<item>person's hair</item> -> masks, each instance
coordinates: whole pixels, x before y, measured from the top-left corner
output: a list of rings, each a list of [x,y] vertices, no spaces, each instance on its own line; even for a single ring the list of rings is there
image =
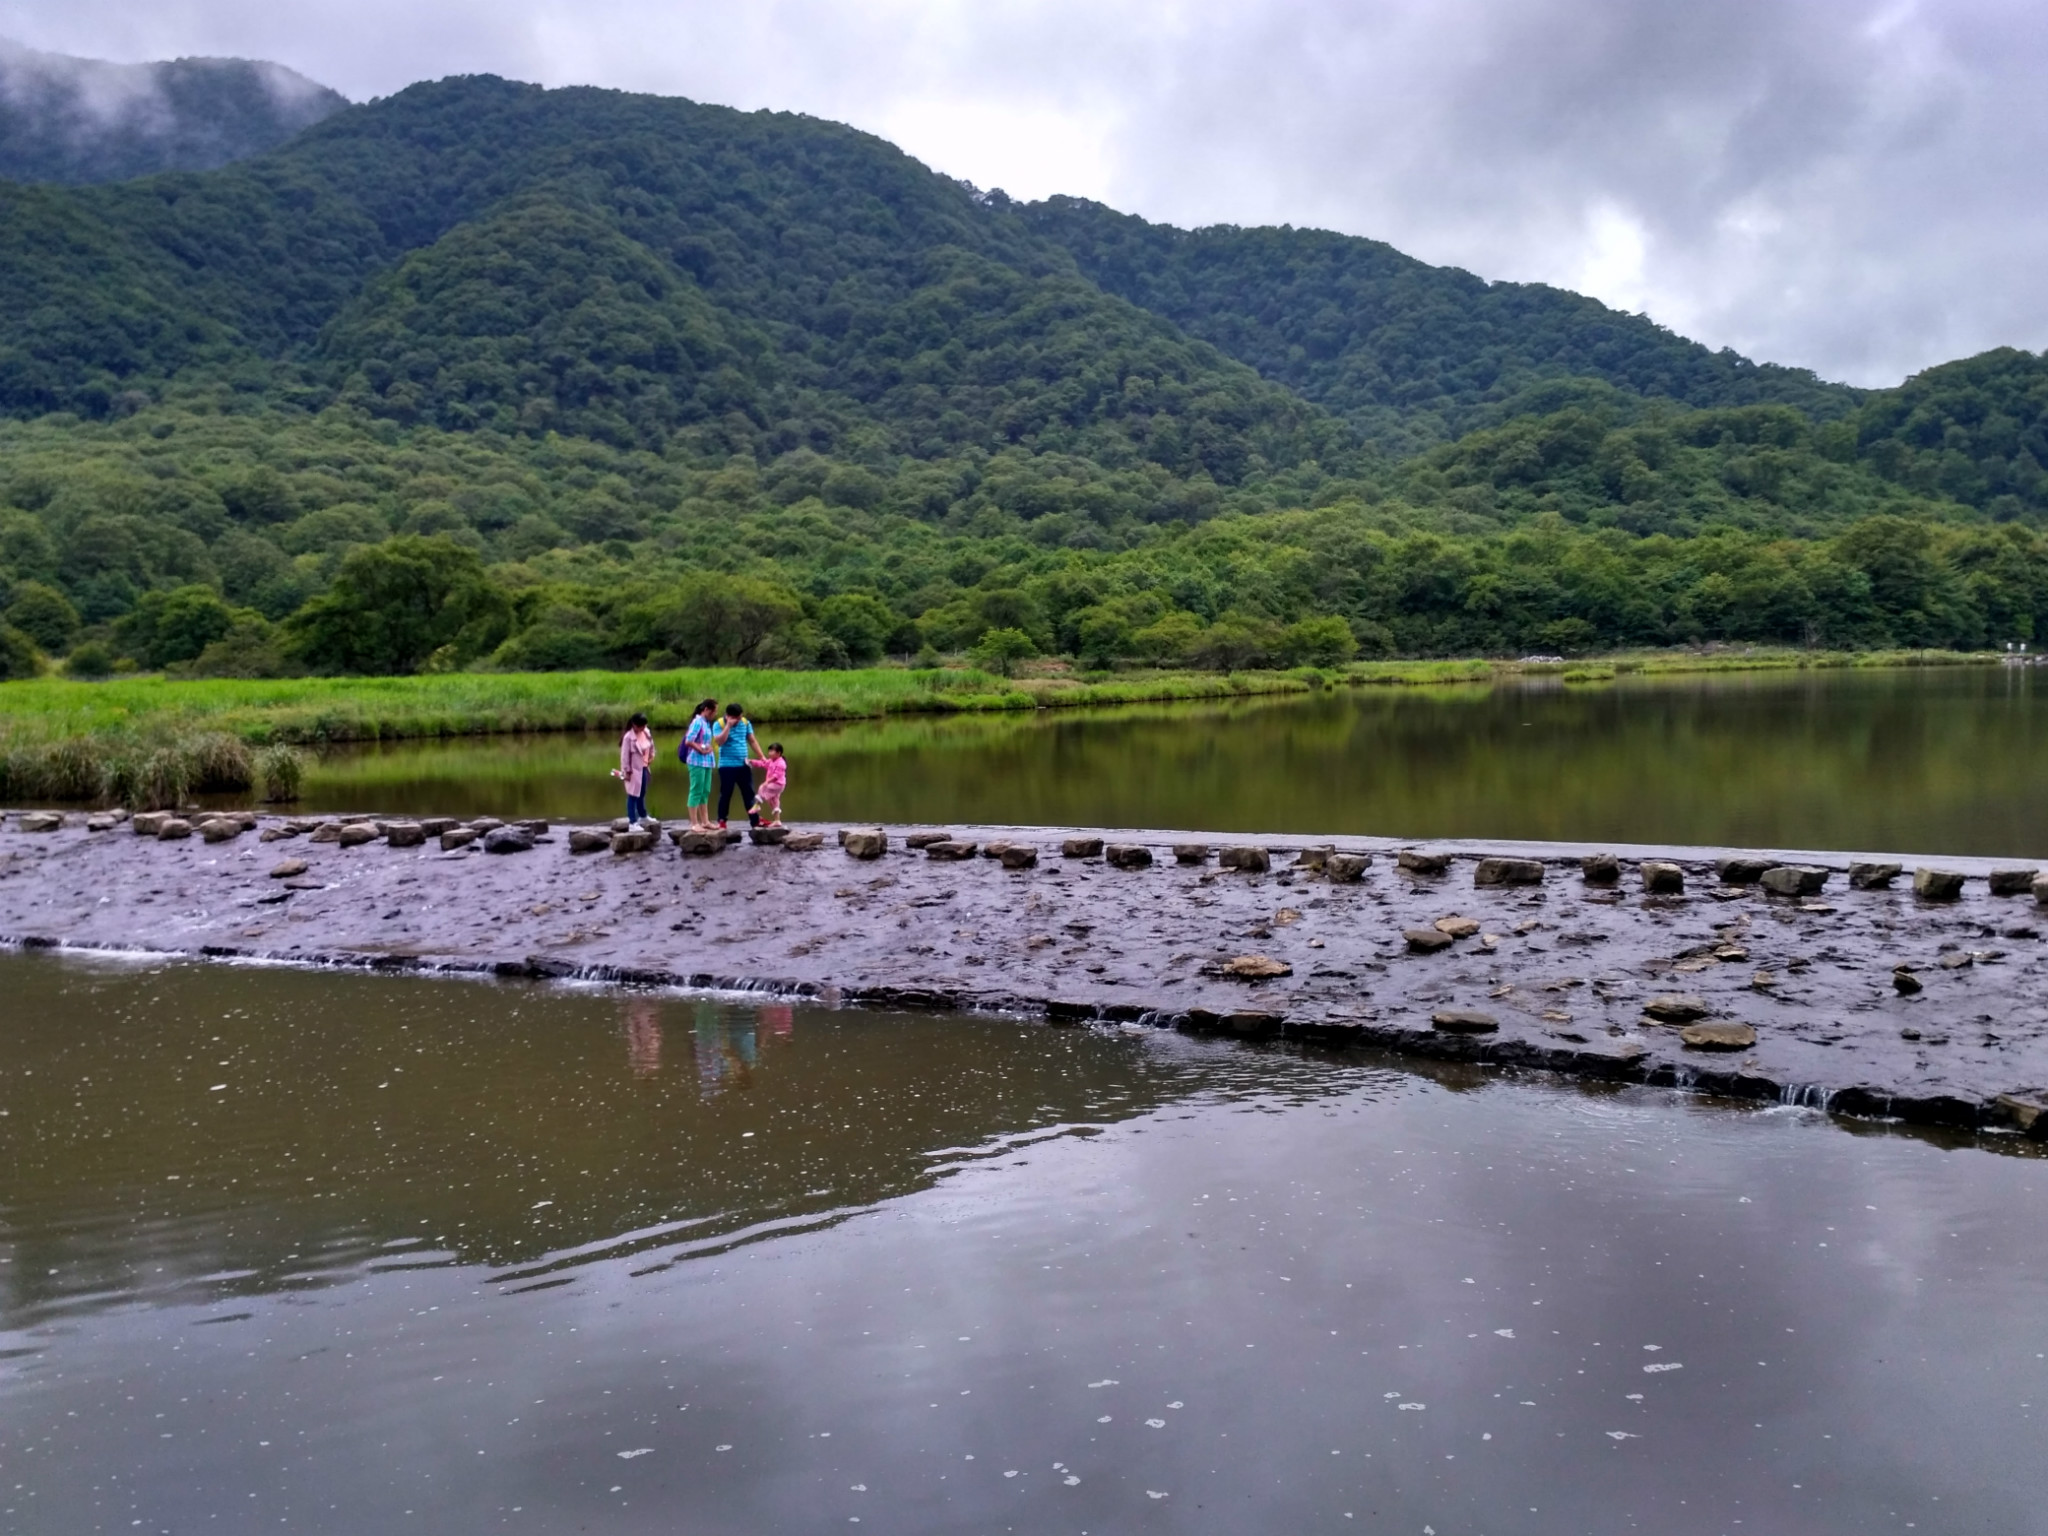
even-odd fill
[[[743,706],[737,702],[731,702],[725,708],[725,714],[728,719],[740,719],[744,714]]]
[[[643,713],[637,712],[631,716],[628,722],[629,727],[636,728],[648,726],[648,717]]]
[[[783,745],[779,742],[770,742],[767,746],[767,750],[779,754],[783,752]]]
[[[697,705],[693,713],[700,716],[707,711],[716,711],[718,707],[717,701],[712,698],[706,698]]]

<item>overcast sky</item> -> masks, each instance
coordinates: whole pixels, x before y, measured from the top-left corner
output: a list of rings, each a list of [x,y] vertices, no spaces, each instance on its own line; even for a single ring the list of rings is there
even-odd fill
[[[590,83],[818,114],[874,130],[941,170],[1030,199],[1068,191],[1183,227],[1217,222],[1309,224],[1383,239],[1426,260],[1583,290],[1715,345],[1871,385],[1998,344],[2048,348],[2048,8],[2041,0],[915,0],[0,0],[0,32],[35,47],[126,60],[205,54],[274,58],[361,100],[448,73],[488,71],[549,84]]]

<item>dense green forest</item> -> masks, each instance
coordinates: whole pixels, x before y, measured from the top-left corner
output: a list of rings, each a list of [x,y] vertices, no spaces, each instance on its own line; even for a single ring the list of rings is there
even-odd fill
[[[346,98],[277,64],[239,59],[188,58],[148,64],[120,64],[26,49],[0,37],[0,178],[28,182],[98,183],[175,170],[205,170],[275,148],[307,126],[348,106]]]
[[[1085,200],[1057,197],[1021,210],[1028,223],[1071,251],[1084,274],[1104,288],[1172,321],[1344,418],[1367,439],[1399,452],[1432,445],[1555,399],[1543,386],[1562,377],[1602,379],[1639,396],[1704,407],[1784,402],[1823,420],[1847,413],[1859,392],[1819,381],[1809,372],[1756,363],[1679,338],[1644,317],[1622,314],[1584,296],[1537,284],[1491,283],[1461,270],[1432,267],[1379,242],[1312,230],[1218,227],[1189,232],[1150,223]]]
[[[0,183],[0,670],[171,668],[216,675],[739,663],[822,666],[965,652],[1000,668],[1040,654],[1087,666],[1326,664],[1356,655],[1557,652],[1723,640],[1854,646],[1975,646],[2048,636],[2048,362],[2011,349],[1933,369],[1895,390],[1859,392],[1707,349],[1578,296],[1427,267],[1373,242],[1298,230],[1172,231],[1070,199],[1025,206],[935,175],[875,138],[811,118],[466,78],[335,114],[275,152],[219,170],[76,188]]]

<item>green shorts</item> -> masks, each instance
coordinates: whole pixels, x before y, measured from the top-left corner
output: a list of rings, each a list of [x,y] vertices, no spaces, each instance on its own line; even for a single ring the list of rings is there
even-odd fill
[[[711,800],[717,777],[715,767],[690,765],[688,769],[689,781],[687,803],[689,807],[707,806]]]

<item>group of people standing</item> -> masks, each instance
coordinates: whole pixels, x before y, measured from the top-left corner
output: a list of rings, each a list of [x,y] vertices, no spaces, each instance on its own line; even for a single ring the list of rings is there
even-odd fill
[[[677,751],[689,774],[688,809],[690,827],[699,830],[726,830],[732,797],[737,793],[750,825],[779,827],[787,767],[780,742],[769,742],[764,751],[742,705],[734,701],[721,708],[714,698],[699,703]],[[620,766],[612,775],[625,784],[628,822],[636,829],[650,819],[646,801],[656,749],[646,714],[633,714],[620,744]],[[762,765],[763,775],[758,791],[753,778],[756,763]],[[711,802],[714,786],[717,791],[716,820],[712,815]]]

